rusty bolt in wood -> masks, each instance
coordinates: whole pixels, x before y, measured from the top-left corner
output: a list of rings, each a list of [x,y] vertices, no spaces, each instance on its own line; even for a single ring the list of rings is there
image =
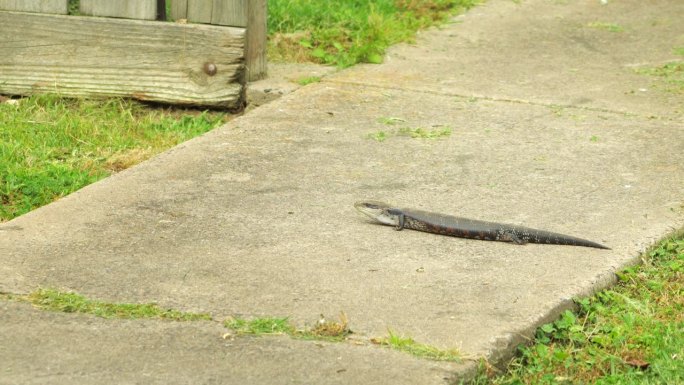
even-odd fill
[[[217,66],[214,64],[209,62],[205,62],[203,68],[204,72],[208,75],[210,76],[214,76],[217,72]]]

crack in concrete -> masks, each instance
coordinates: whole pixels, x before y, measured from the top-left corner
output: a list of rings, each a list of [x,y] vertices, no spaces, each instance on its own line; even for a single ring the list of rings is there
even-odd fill
[[[626,111],[614,110],[605,108],[581,106],[565,104],[537,102],[523,99],[508,98],[504,98],[481,95],[466,95],[457,93],[429,90],[411,87],[399,87],[350,81],[322,78],[321,83],[328,83],[357,86],[380,89],[414,92],[435,95],[440,95],[460,98],[468,100],[473,99],[480,101],[486,101],[546,107],[551,108],[573,109],[575,110],[606,113],[620,115],[626,117],[639,118],[651,120],[680,121],[681,119],[676,117],[652,115],[644,115]]]
[[[385,349],[396,350],[427,361],[452,361],[452,359],[441,359],[426,357],[395,346],[388,342],[389,337],[366,337],[360,336],[344,337],[341,341],[311,334],[312,328],[299,329],[295,327],[296,332],[305,332],[300,335],[286,332],[270,333],[254,333],[244,332],[226,325],[224,320],[220,320],[213,317],[209,319],[193,319],[189,320],[169,319],[157,317],[135,317],[131,318],[124,316],[106,317],[88,312],[55,310],[35,305],[28,297],[33,293],[20,293],[0,291],[0,301],[15,302],[33,305],[33,308],[43,312],[74,315],[81,314],[113,321],[120,320],[140,320],[185,323],[189,322],[194,323],[200,322],[217,324],[229,331],[222,335],[223,340],[254,335],[261,337],[276,336],[286,336],[293,340],[298,340],[318,342],[339,343],[361,346],[375,346]],[[459,354],[458,360],[452,362],[476,361],[487,358],[464,352],[454,348]],[[417,344],[429,348],[433,348],[437,351],[447,351],[417,342],[410,337],[405,337]],[[116,305],[117,303],[109,303],[101,302],[105,304]],[[168,310],[177,311],[169,308]]]

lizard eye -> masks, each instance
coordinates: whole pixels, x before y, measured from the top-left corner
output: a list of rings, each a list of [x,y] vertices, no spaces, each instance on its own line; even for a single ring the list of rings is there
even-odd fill
[[[380,205],[376,203],[368,201],[364,201],[366,202],[358,202],[354,205],[358,207],[363,207],[371,209],[379,209],[380,207]]]

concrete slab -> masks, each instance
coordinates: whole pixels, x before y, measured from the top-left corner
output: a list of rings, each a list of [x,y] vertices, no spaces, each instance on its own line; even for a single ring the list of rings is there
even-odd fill
[[[431,33],[415,47],[398,47],[417,57],[344,71],[256,109],[221,128],[0,227],[0,291],[23,293],[42,286],[71,290],[106,301],[151,302],[188,311],[208,311],[217,316],[290,316],[298,326],[313,323],[321,313],[332,316],[344,310],[359,339],[385,335],[388,328],[442,348],[458,347],[467,354],[501,362],[541,324],[571,305],[571,299],[611,283],[616,269],[632,262],[640,251],[673,228],[683,227],[684,121],[671,103],[682,102],[682,96],[653,90],[658,96],[633,102],[610,89],[616,81],[588,57],[583,63],[561,33],[573,10],[583,13],[589,2],[553,6],[541,1],[528,1],[512,9],[509,1],[492,1],[468,14],[462,23]],[[583,237],[609,245],[613,251],[545,245],[524,246],[449,238],[373,225],[353,211],[353,201],[368,198],[391,201],[402,205],[477,218],[525,225]],[[466,98],[452,87],[450,74],[476,70],[452,58],[478,56],[478,50],[454,50],[438,37],[447,32],[494,37],[501,50],[497,60],[478,65],[484,98]],[[379,362],[420,383],[439,383],[471,372],[475,362],[437,365],[427,361],[413,361],[428,368],[411,378],[412,366],[398,353],[372,346],[348,352],[359,362]],[[272,343],[274,357],[286,343],[295,380],[273,377],[243,378],[243,383],[307,382],[306,376],[316,376],[316,383],[337,383],[316,368],[330,357],[311,355],[312,345],[265,338],[254,349]],[[557,67],[540,68],[538,59],[523,48],[505,51],[505,37],[515,47],[521,33],[547,32],[550,54],[592,72],[592,79],[577,78],[577,87],[557,76]],[[503,83],[487,76],[500,60],[517,64],[520,78],[533,72],[537,80],[524,87],[494,87]],[[668,20],[679,1],[662,1],[655,6],[623,1],[659,20]],[[431,140],[397,135],[399,127],[451,129],[451,135]],[[110,323],[107,338],[135,328],[137,323]],[[176,328],[173,333],[194,333],[192,324],[173,326],[159,322],[160,328]],[[198,354],[207,359],[227,353],[216,347]],[[370,138],[380,131],[388,133],[385,142]],[[574,102],[575,95],[586,95],[587,103]],[[241,364],[263,371],[253,360]],[[385,118],[399,118],[399,124],[388,125]],[[674,29],[655,29],[652,34],[669,33]],[[336,344],[332,351],[356,348]],[[515,83],[514,72],[501,77]],[[621,71],[617,80],[633,79]],[[595,93],[596,84],[609,91]],[[55,320],[36,321],[45,327]],[[659,119],[646,118],[651,110]],[[628,46],[615,45],[617,53]]]
[[[33,309],[26,304],[0,303],[0,321],[2,325],[0,336],[0,384],[197,384],[258,384],[279,383],[312,384],[386,383],[413,384],[425,381],[433,383],[442,382],[452,374],[440,363],[427,363],[402,353],[386,351],[367,346],[300,341],[282,337],[223,339],[225,330],[216,322],[192,322],[186,323],[137,320],[108,320],[82,315],[51,313]],[[408,370],[404,371],[394,370],[397,363]]]
[[[667,0],[652,1],[647,7],[639,0],[608,1],[605,5],[598,0],[573,1],[489,1],[456,19],[457,24],[440,30],[431,30],[420,35],[415,46],[399,45],[390,50],[385,64],[381,66],[366,65],[338,73],[330,78],[346,83],[415,89],[466,97],[474,96],[492,99],[612,110],[641,115],[684,119],[684,106],[681,94],[663,92],[652,78],[636,73],[635,69],[659,66],[682,58],[674,53],[673,48],[684,46],[684,27],[680,21],[684,11],[684,2]],[[620,32],[611,32],[600,27],[612,24],[624,29]]]
[[[250,82],[247,91],[247,97],[248,101],[247,112],[255,108],[273,101],[302,87],[301,81],[306,79],[315,78],[322,78],[331,74],[337,71],[336,67],[310,63],[276,63],[268,63],[268,77],[254,82]]]

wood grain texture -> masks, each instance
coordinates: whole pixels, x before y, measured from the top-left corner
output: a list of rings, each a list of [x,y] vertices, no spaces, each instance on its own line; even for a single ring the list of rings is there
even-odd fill
[[[187,19],[189,22],[210,24],[212,19],[213,0],[187,0]]]
[[[104,18],[50,15],[1,11],[0,19],[0,93],[22,95],[47,92],[52,92],[68,96],[118,96],[165,103],[232,108],[240,108],[244,102],[244,29],[227,27]]]
[[[0,0],[0,10],[31,12],[35,12],[57,14],[67,14],[68,10],[68,0]]]
[[[266,50],[267,32],[267,0],[249,0],[248,17],[248,25],[245,46],[245,51],[247,74],[248,81],[255,81],[267,77],[267,54]]]
[[[188,0],[167,0],[170,4],[170,20],[175,21],[182,19],[187,19]]]
[[[83,15],[87,15],[109,17],[113,17],[148,20],[155,20],[157,15],[157,7],[156,0],[119,0],[115,1],[107,0],[80,0],[80,11]]]
[[[173,20],[185,19],[189,22],[195,22],[234,26],[243,26],[247,28],[245,46],[245,59],[248,81],[254,81],[267,77],[267,0],[170,0],[171,16]]]
[[[177,12],[178,18],[186,18],[189,22],[240,27],[247,27],[248,23],[248,5],[251,0],[171,0],[172,12]],[[182,8],[187,10],[183,13]],[[173,11],[175,9],[179,11]]]
[[[248,23],[248,0],[213,0],[211,24],[218,25],[222,25],[242,27],[247,27]]]

